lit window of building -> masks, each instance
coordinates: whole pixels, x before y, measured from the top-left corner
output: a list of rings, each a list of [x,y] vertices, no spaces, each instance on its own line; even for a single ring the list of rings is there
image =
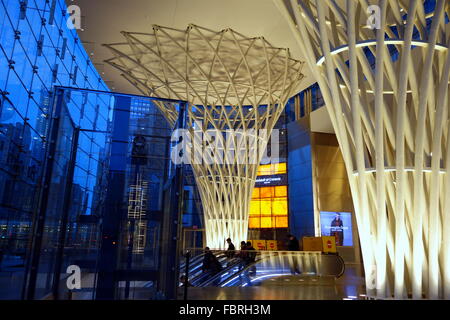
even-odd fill
[[[288,228],[288,205],[287,186],[284,178],[287,172],[286,163],[273,163],[275,164],[262,165],[259,167],[258,172],[257,184],[253,191],[249,212],[249,228],[252,229],[275,228]],[[283,184],[281,185],[273,185],[275,184]],[[261,186],[265,184],[268,186]]]

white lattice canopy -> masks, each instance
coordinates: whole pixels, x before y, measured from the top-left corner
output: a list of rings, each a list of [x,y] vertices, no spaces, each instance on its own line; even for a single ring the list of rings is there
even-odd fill
[[[299,90],[299,85],[303,77],[301,71],[303,63],[291,58],[288,49],[274,47],[262,37],[247,37],[231,29],[215,31],[190,24],[185,31],[153,25],[153,33],[122,32],[127,42],[107,45],[115,57],[106,61],[121,71],[123,76],[145,95],[188,101],[188,126],[192,148],[187,152],[200,193],[204,213],[207,245],[212,248],[223,248],[228,237],[236,243],[247,239],[248,225],[248,210],[258,165],[262,157],[271,133],[288,99]],[[159,103],[159,108],[173,125],[178,117],[176,109],[170,104]]]

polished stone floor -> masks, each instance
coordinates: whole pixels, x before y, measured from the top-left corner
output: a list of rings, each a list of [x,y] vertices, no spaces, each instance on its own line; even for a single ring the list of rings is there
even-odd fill
[[[197,288],[189,288],[188,297],[189,300],[331,300],[354,299],[364,299],[365,295],[364,279],[362,275],[359,266],[353,265],[347,267],[343,276],[337,279],[330,277],[304,276],[282,276],[266,280],[262,282],[258,286],[244,287],[237,287],[219,288],[215,287]]]

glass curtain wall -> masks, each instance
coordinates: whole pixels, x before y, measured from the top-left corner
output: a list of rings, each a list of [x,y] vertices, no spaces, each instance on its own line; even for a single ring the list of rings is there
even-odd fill
[[[167,281],[175,283],[174,279],[165,279],[175,267],[176,250],[170,249],[180,230],[175,220],[181,220],[181,212],[177,203],[178,195],[171,202],[176,170],[170,159],[172,129],[163,116],[152,98],[63,87],[57,87],[56,92],[55,111],[50,132],[55,143],[55,148],[49,147],[51,161],[47,161],[44,179],[48,179],[49,191],[43,193],[39,214],[43,217],[43,238],[33,237],[33,258],[29,264],[38,266],[36,275],[30,277],[30,287],[35,283],[34,298],[81,299],[152,299],[166,295]],[[81,269],[81,289],[68,290],[67,282],[70,275],[67,268],[75,265]],[[179,108],[179,104],[173,101],[174,108]],[[173,102],[163,101],[166,105]],[[40,227],[36,227],[37,235]]]
[[[107,185],[107,170],[109,163],[110,140],[109,131],[111,124],[113,98],[109,93],[93,92],[56,88],[55,110],[52,123],[55,145],[54,152],[50,146],[49,154],[51,161],[46,162],[46,169],[49,173],[48,191],[42,193],[39,215],[44,221],[42,227],[42,239],[35,237],[33,244],[33,254],[40,257],[30,260],[30,286],[34,292],[34,298],[44,298],[47,294],[54,298],[68,298],[66,282],[61,280],[67,278],[66,272],[68,265],[76,265],[83,269],[82,285],[84,298],[92,297],[95,278],[95,268],[98,254],[99,240],[99,219],[102,213]],[[40,233],[39,226],[35,226],[36,235]],[[35,264],[38,272],[33,274]]]
[[[27,261],[31,257],[30,252],[33,217],[37,214],[42,188],[41,181],[43,176],[45,155],[49,142],[48,138],[55,85],[60,85],[108,91],[107,87],[95,69],[77,36],[77,32],[67,27],[68,14],[63,0],[44,1],[40,0],[0,0],[0,299],[19,299],[25,296],[24,284]],[[70,147],[70,137],[72,133],[69,124],[64,123],[68,141],[64,148]],[[57,163],[57,170],[64,170],[64,162]],[[45,228],[52,229],[52,225],[48,224]],[[50,236],[44,241],[52,241]],[[60,184],[65,181],[53,181]],[[61,149],[57,152],[68,152]],[[56,203],[54,210],[58,210]]]

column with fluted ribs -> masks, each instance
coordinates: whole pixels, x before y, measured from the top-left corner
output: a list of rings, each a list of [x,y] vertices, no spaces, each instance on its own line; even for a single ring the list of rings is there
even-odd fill
[[[449,45],[450,37],[450,3],[446,0],[429,1],[407,0],[354,1],[294,0],[288,1],[274,0],[288,22],[309,66],[317,77],[346,165],[352,192],[366,275],[367,293],[378,298],[393,297],[400,299],[411,297],[415,299],[428,298],[450,298],[450,176],[447,172],[450,164],[449,97],[448,93],[450,65]]]

